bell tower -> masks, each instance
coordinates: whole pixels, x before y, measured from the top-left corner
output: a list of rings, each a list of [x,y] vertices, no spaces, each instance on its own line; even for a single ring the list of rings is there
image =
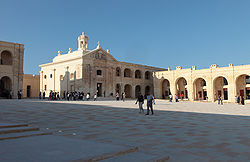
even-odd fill
[[[82,36],[81,34],[78,38],[78,50],[87,50],[88,48],[88,37],[84,34],[86,33],[82,32]]]

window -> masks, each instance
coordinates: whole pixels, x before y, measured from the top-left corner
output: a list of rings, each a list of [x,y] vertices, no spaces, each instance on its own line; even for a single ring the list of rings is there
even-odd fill
[[[44,75],[44,79],[48,78],[46,77],[48,76]]]
[[[102,75],[102,70],[97,70],[97,75]]]
[[[45,92],[47,89],[47,85],[45,85],[44,88]]]
[[[141,78],[141,74],[140,70],[136,70],[135,73],[135,78],[141,79],[139,78]]]
[[[121,75],[121,71],[119,67],[117,67],[116,70],[116,76],[120,76]]]
[[[145,79],[149,80],[150,78],[150,73],[151,72],[147,71],[145,73]]]
[[[50,74],[50,78],[52,78],[52,74]]]
[[[126,68],[124,71],[124,77],[132,77],[131,70]]]
[[[228,85],[228,82],[226,78],[224,78],[224,85]]]

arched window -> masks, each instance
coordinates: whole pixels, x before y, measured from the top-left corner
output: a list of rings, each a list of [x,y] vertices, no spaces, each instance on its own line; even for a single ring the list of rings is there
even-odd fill
[[[1,54],[1,65],[12,65],[12,56],[10,52],[8,51],[3,51]]]
[[[148,72],[147,70],[145,73],[145,79],[149,80],[150,78],[151,80],[150,74],[149,70]]]
[[[140,70],[136,70],[135,73],[135,78],[136,78],[140,79],[141,77],[141,71]]]
[[[124,77],[132,77],[131,70],[127,68],[124,70]]]
[[[54,75],[50,74],[50,78],[54,77],[52,76]]]
[[[44,75],[44,79],[48,78],[46,77],[48,76]]]
[[[117,67],[116,70],[116,76],[121,76],[121,71],[119,67]]]

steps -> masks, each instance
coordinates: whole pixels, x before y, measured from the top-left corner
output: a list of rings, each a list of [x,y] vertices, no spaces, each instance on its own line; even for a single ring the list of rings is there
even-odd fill
[[[34,136],[50,135],[53,133],[47,132],[43,132],[38,128],[33,128],[28,126],[30,125],[26,124],[3,124],[5,125],[0,125],[0,141],[2,140],[6,140],[22,138]]]

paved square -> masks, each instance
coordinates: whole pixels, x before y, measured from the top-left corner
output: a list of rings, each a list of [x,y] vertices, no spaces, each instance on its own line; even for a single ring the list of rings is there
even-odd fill
[[[143,159],[142,156],[150,156],[154,159],[160,159],[169,156],[169,161],[250,161],[250,105],[243,106],[234,104],[217,105],[216,103],[183,102],[177,103],[170,103],[167,101],[157,101],[154,107],[155,115],[146,116],[139,113],[138,107],[133,100],[123,102],[119,101],[53,101],[31,100],[0,100],[0,123],[28,123],[32,126],[51,131],[55,137],[62,136],[68,138],[114,145],[115,146],[121,146],[125,148],[138,147],[139,149],[138,153],[132,153],[134,161],[147,161],[147,159]],[[128,155],[106,159],[106,161],[132,161]],[[5,147],[10,142],[12,140],[6,140]]]

